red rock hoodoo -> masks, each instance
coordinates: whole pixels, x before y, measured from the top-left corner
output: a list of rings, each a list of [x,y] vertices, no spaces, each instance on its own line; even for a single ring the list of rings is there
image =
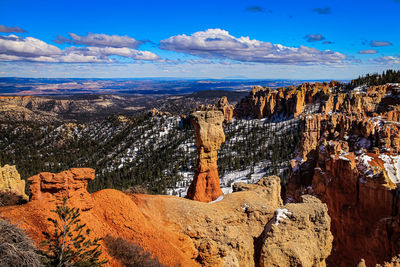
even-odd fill
[[[209,202],[214,200],[223,194],[220,185],[218,174],[217,164],[218,150],[221,144],[226,140],[222,126],[224,119],[224,113],[220,111],[196,111],[190,115],[192,123],[195,129],[196,139],[196,144],[199,158],[197,162],[195,174],[192,182],[188,190],[187,197],[190,199],[197,200],[203,202]]]

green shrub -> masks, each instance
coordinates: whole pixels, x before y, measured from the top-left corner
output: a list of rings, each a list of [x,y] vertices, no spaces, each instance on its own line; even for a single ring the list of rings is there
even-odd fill
[[[63,267],[66,266],[102,266],[108,262],[100,259],[99,258],[101,254],[100,244],[101,238],[96,238],[92,241],[86,237],[90,234],[90,229],[84,230],[86,225],[80,223],[80,213],[79,209],[67,207],[65,199],[62,205],[56,207],[56,210],[51,211],[57,215],[57,219],[49,218],[47,219],[54,225],[54,232],[52,233],[43,232],[43,233],[47,240],[41,243],[44,248],[43,253],[46,257],[46,265],[51,266]]]

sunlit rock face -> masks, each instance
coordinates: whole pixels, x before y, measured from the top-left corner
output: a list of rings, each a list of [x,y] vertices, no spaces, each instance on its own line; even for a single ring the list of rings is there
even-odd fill
[[[307,105],[311,105],[316,106],[319,110],[321,107],[321,101],[328,99],[332,89],[333,89],[340,83],[335,81],[328,83],[304,83],[298,86],[290,86],[286,88],[271,89],[267,87],[255,86],[247,97],[242,100],[235,108],[235,115],[239,117],[254,117],[259,119],[276,115],[283,115],[297,117],[306,112],[307,112]]]
[[[198,160],[193,181],[188,190],[187,197],[190,199],[196,200],[204,202],[208,202],[216,199],[223,194],[220,185],[217,167],[218,150],[223,142],[225,141],[225,135],[222,126],[222,124],[225,118],[223,112],[219,111],[196,111],[190,115],[191,121],[195,129],[196,139],[196,143],[198,154]]]
[[[0,192],[11,192],[25,200],[28,200],[28,196],[25,193],[25,181],[21,179],[20,175],[17,170],[15,166],[11,166],[6,164],[7,165],[1,166],[0,167]]]
[[[355,266],[363,258],[368,267],[389,260],[400,252],[400,211],[398,188],[400,181],[400,133],[399,112],[400,104],[398,92],[396,93],[391,85],[384,85],[357,89],[344,93],[330,95],[323,107],[323,113],[303,115],[303,129],[301,143],[296,157],[292,162],[292,173],[286,194],[287,200],[298,200],[302,194],[313,194],[327,204],[329,213],[332,219],[332,232],[334,236],[334,247],[327,263],[333,266]]]

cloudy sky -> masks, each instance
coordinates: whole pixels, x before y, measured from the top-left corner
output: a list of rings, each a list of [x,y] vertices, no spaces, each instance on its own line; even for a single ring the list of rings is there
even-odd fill
[[[260,0],[239,0],[165,1],[159,0],[137,1],[90,1],[60,0],[56,1],[0,0],[0,76],[35,77],[96,77],[107,78],[118,77],[125,78],[146,77],[221,78],[238,76],[252,78],[279,79],[349,79],[368,72],[379,72],[388,68],[400,69],[400,29],[399,24],[400,0],[351,0],[282,0],[278,1]]]

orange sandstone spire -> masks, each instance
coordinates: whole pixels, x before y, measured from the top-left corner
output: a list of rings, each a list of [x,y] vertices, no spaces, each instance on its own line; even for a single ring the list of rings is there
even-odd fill
[[[224,114],[220,111],[196,111],[190,115],[192,123],[195,129],[196,139],[196,144],[199,156],[193,181],[188,190],[187,197],[190,199],[197,200],[203,202],[208,202],[214,200],[223,194],[220,185],[217,167],[217,151],[225,140],[225,136],[222,126],[224,119]]]

